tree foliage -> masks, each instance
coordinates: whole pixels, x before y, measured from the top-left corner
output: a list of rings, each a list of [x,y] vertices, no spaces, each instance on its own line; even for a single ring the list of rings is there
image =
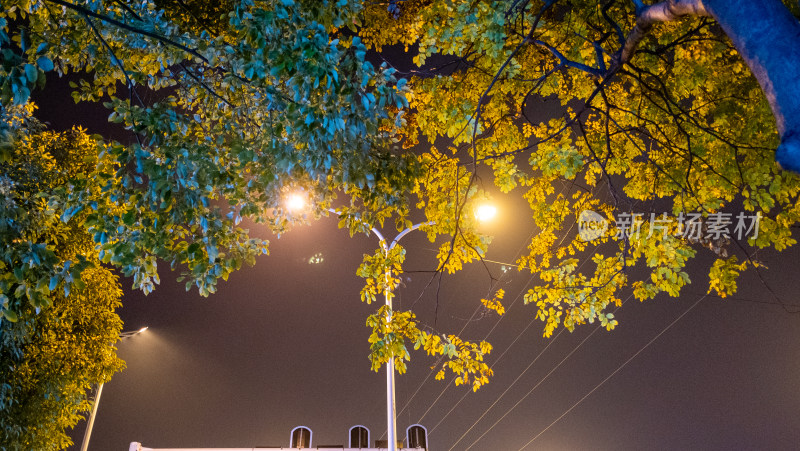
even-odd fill
[[[4,321],[0,328],[3,340],[0,344],[0,373],[3,383],[0,393],[0,450],[65,449],[73,443],[66,433],[82,420],[92,407],[86,393],[100,383],[107,382],[113,374],[124,367],[124,362],[116,356],[114,344],[123,325],[114,310],[120,306],[121,292],[117,278],[106,269],[95,267],[83,271],[84,287],[73,291],[68,297],[60,293],[53,296],[53,305],[35,316],[32,312],[22,312],[25,318],[15,323]]]
[[[65,431],[75,426],[91,406],[86,393],[95,385],[106,381],[125,364],[115,355],[115,344],[123,323],[114,311],[120,306],[121,290],[116,276],[99,265],[97,250],[82,221],[85,215],[77,215],[67,222],[61,222],[59,206],[66,201],[67,193],[64,189],[71,180],[94,173],[97,144],[80,130],[60,134],[46,131],[21,108],[2,118],[5,127],[19,125],[1,164],[2,208],[0,212],[0,233],[4,244],[0,270],[0,285],[2,289],[3,315],[0,325],[0,450],[63,449],[72,444]]]
[[[158,282],[158,261],[166,261],[203,294],[214,293],[216,282],[269,248],[266,241],[251,236],[241,225],[243,218],[266,224],[279,235],[300,218],[281,203],[287,192],[301,189],[310,195],[316,216],[333,209],[351,233],[366,232],[389,221],[400,231],[411,226],[412,211],[424,214],[422,229],[432,241],[444,235],[438,256],[438,272],[452,272],[484,255],[489,239],[476,233],[470,207],[485,196],[478,176],[488,169],[500,191],[517,193],[527,201],[537,232],[517,264],[539,275],[540,284],[525,296],[545,325],[545,334],[596,320],[610,330],[618,323],[608,310],[627,288],[641,301],[663,293],[676,297],[690,281],[688,264],[701,253],[713,253],[708,288],[723,296],[734,293],[739,273],[761,268],[757,250],[795,245],[791,230],[798,220],[798,177],[775,164],[775,148],[790,141],[793,128],[774,125],[775,102],[764,96],[763,71],[751,71],[752,58],[741,58],[741,35],[732,41],[714,17],[721,17],[719,3],[669,0],[663,2],[560,0],[392,0],[385,2],[286,0],[247,0],[209,5],[199,2],[14,0],[0,18],[2,105],[23,104],[48,71],[83,74],[72,92],[76,101],[105,102],[111,119],[132,132],[133,144],[108,142],[100,145],[95,177],[74,180],[60,220],[81,214],[103,261],[118,266],[147,292]],[[381,310],[370,318],[373,368],[395,356],[399,370],[405,365],[408,343],[454,359],[445,364],[467,383],[484,382],[489,368],[480,363],[489,344],[472,344],[419,326],[412,312]],[[385,246],[366,259],[358,272],[367,280],[361,298],[367,302],[396,287],[403,260],[402,247]],[[386,62],[378,67],[367,60],[367,51],[397,46],[414,53],[415,71],[400,75]],[[11,315],[23,301],[35,304],[49,295],[38,284],[32,292],[9,293]],[[579,232],[586,217],[606,224],[589,238]],[[748,227],[722,230],[725,220],[739,227],[740,214],[752,219]],[[482,304],[501,312],[501,294]],[[635,268],[647,270],[647,278],[633,277]]]
[[[174,268],[181,268],[203,295],[214,292],[216,281],[268,249],[265,241],[251,237],[239,225],[242,217],[252,218],[280,232],[288,222],[280,201],[290,187],[306,187],[321,204],[332,198],[334,189],[342,188],[356,201],[376,212],[397,200],[397,190],[406,186],[412,163],[408,158],[391,154],[383,127],[391,130],[397,117],[390,112],[406,104],[389,67],[377,68],[364,60],[366,50],[356,37],[340,43],[330,31],[350,21],[358,9],[345,2],[278,2],[237,2],[218,34],[187,22],[173,22],[154,4],[39,2],[13,4],[8,16],[27,21],[13,38],[23,53],[5,76],[6,100],[23,101],[31,83],[21,77],[34,57],[53,61],[57,72],[91,71],[91,80],[76,82],[75,100],[98,101],[108,95],[111,121],[118,122],[136,134],[136,145],[109,144],[100,157],[99,193],[78,185],[72,214],[89,205],[93,210],[87,219],[102,248],[101,259],[119,266],[148,292],[158,280],[156,259],[162,258]]]
[[[397,79],[388,64],[377,66],[366,60],[367,49],[355,32],[363,8],[360,2],[271,0],[213,4],[197,2],[80,2],[47,0],[11,2],[0,18],[2,53],[0,80],[3,108],[27,103],[31,90],[42,84],[48,71],[75,76],[72,95],[76,102],[102,102],[111,110],[109,118],[132,132],[132,143],[101,142],[93,176],[73,178],[59,218],[65,224],[77,217],[96,243],[100,261],[117,266],[147,293],[159,282],[158,262],[165,262],[203,295],[214,293],[217,281],[268,250],[268,241],[254,236],[241,225],[244,219],[266,225],[278,235],[306,216],[289,211],[282,202],[289,192],[302,189],[314,203],[314,215],[325,214],[334,203],[342,225],[354,232],[366,232],[388,220],[401,229],[410,224],[409,214],[414,201],[435,224],[425,229],[432,240],[441,235],[453,236],[442,246],[442,268],[451,271],[483,254],[488,239],[466,229],[463,219],[471,216],[462,202],[482,197],[468,182],[469,174],[448,158],[423,157],[404,152],[395,134],[408,107],[406,79]],[[46,285],[36,283],[29,292],[2,291],[11,300],[3,311],[12,316],[25,304],[47,303],[51,298]],[[76,279],[61,273],[74,263],[53,261],[36,280],[49,276],[69,287]]]
[[[452,143],[446,153],[470,165],[484,164],[493,170],[495,183],[503,192],[518,191],[527,199],[538,231],[518,264],[539,275],[540,284],[528,292],[525,301],[537,305],[537,316],[546,323],[545,334],[549,336],[560,323],[569,328],[597,320],[610,329],[617,323],[606,310],[609,305],[620,305],[620,290],[630,286],[638,300],[649,299],[662,292],[677,297],[690,280],[686,265],[701,252],[712,252],[716,258],[709,271],[709,290],[723,296],[735,293],[738,273],[759,268],[758,249],[770,247],[781,250],[796,243],[790,229],[798,222],[798,176],[782,170],[773,159],[778,140],[768,101],[739,53],[714,20],[704,15],[678,17],[640,29],[645,6],[669,8],[681,6],[669,1],[648,5],[634,1],[583,2],[579,1],[441,1],[410,0],[392,3],[395,9],[373,3],[365,9],[364,42],[377,49],[396,43],[417,54],[414,62],[423,67],[410,80],[413,113],[402,132],[413,140],[449,138]],[[576,231],[582,211],[594,212],[611,225],[592,240],[584,240]],[[756,234],[734,233],[739,212],[759,222]],[[689,214],[701,228],[696,237],[685,232]],[[648,268],[648,279],[631,279],[636,266]],[[721,220],[732,221],[727,233],[719,233]],[[634,219],[626,228],[625,217]]]

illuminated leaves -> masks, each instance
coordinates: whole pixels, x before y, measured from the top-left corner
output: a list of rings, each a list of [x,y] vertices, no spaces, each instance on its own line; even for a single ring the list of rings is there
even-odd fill
[[[364,254],[364,261],[359,267],[357,271],[358,275],[366,279],[366,283],[361,292],[361,301],[369,304],[376,300],[376,295],[383,294],[390,300],[394,295],[393,290],[399,283],[399,276],[402,272],[402,264],[405,258],[405,250],[398,244],[395,245],[387,252],[383,250],[387,247],[386,241],[381,241],[380,247],[373,256]]]
[[[474,343],[462,340],[454,335],[438,335],[419,329],[415,315],[411,312],[396,312],[383,305],[377,312],[368,318],[367,326],[373,329],[369,339],[371,346],[370,358],[373,370],[377,371],[394,357],[395,370],[402,374],[406,371],[406,361],[411,360],[405,344],[406,340],[414,344],[414,350],[422,348],[429,356],[444,356],[441,369],[437,372],[436,379],[442,379],[448,370],[456,376],[455,385],[469,384],[475,392],[488,381],[493,372],[484,361],[484,356],[491,352],[492,346],[486,342]]]
[[[66,449],[71,443],[68,431],[77,425],[92,408],[87,394],[98,384],[109,381],[112,375],[124,368],[124,363],[116,354],[115,344],[123,323],[114,311],[119,307],[122,294],[116,277],[108,269],[93,267],[82,272],[83,287],[73,289],[68,297],[60,290],[53,290],[51,306],[35,315],[31,305],[22,306],[22,318],[16,323],[0,322],[0,331],[4,339],[0,346],[0,379],[4,382],[0,386],[0,436],[4,445],[11,449]]]
[[[13,144],[0,166],[0,240],[4,245],[0,254],[0,350],[0,440],[9,449],[63,449],[72,444],[66,431],[76,425],[90,408],[87,392],[97,384],[108,381],[113,373],[122,369],[125,364],[116,356],[114,347],[123,323],[114,311],[119,307],[122,293],[116,276],[100,265],[93,239],[84,226],[86,211],[69,204],[69,193],[76,181],[91,179],[97,159],[97,142],[78,129],[63,133],[48,132],[29,116],[30,108],[0,109],[0,128],[8,127]]]
[[[61,134],[41,131],[41,126],[29,116],[31,110],[20,108],[0,111],[0,127],[10,129],[9,137],[14,141],[5,160],[0,165],[3,174],[0,178],[0,238],[4,244],[0,259],[0,320],[18,321],[20,313],[31,308],[44,309],[52,304],[52,297],[57,289],[67,295],[73,287],[82,288],[81,272],[96,258],[90,237],[83,228],[84,215],[68,207],[70,181],[86,177],[91,173],[96,156],[97,144],[79,129]],[[17,123],[21,129],[13,129]]]
[[[738,263],[738,259],[735,255],[725,259],[717,259],[712,266],[709,275],[709,293],[714,292],[718,295],[723,298],[736,293],[737,289],[737,280],[740,273],[748,267],[747,262]]]
[[[758,234],[742,239],[752,246],[783,249],[796,243],[791,231],[799,219],[800,179],[776,167],[773,152],[778,142],[769,108],[758,85],[733,47],[708,18],[691,18],[653,26],[629,63],[608,74],[620,46],[618,37],[629,32],[635,24],[635,2],[506,3],[490,2],[429,2],[408,0],[392,16],[377,5],[365,8],[364,41],[378,48],[393,43],[419,47],[418,62],[426,61],[435,52],[450,62],[438,70],[423,71],[411,79],[413,115],[403,132],[413,140],[434,143],[442,135],[453,140],[446,152],[435,148],[423,165],[454,179],[443,160],[484,163],[492,169],[496,186],[505,192],[522,189],[536,228],[526,253],[517,263],[538,275],[541,283],[527,294],[526,301],[535,304],[548,336],[561,324],[569,328],[596,320],[609,330],[617,323],[607,312],[608,306],[621,304],[617,294],[628,288],[638,300],[650,299],[661,293],[677,297],[690,282],[686,265],[701,252],[712,252],[721,257],[710,270],[711,289],[732,295],[737,275],[747,267],[725,257],[739,248],[715,239],[686,240],[674,227],[666,234],[623,236],[613,219],[623,213],[668,214],[671,219],[693,212],[704,217],[742,206],[742,213],[762,216]],[[611,225],[592,242],[582,241],[576,232],[582,210],[595,211]],[[641,279],[629,278],[634,269],[648,271]],[[452,254],[444,247],[439,257]]]
[[[502,316],[505,312],[505,308],[500,301],[503,299],[505,293],[503,289],[498,289],[495,293],[493,299],[481,299],[481,303],[488,309],[495,311],[497,314]]]

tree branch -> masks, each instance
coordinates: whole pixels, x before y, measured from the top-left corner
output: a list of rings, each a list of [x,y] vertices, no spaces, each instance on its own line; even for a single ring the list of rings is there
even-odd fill
[[[800,92],[800,83],[797,76],[797,69],[800,65],[800,47],[798,43],[800,36],[800,24],[781,0],[737,1],[705,0],[707,10],[717,21],[731,40],[759,83],[772,110],[781,142],[776,151],[776,159],[782,168],[800,173]]]
[[[606,73],[603,70],[591,67],[585,64],[576,62],[568,59],[556,49],[550,45],[540,40],[533,40],[532,43],[544,47],[555,57],[559,60],[560,65],[574,68],[582,71],[597,77],[601,77]],[[598,61],[602,68],[603,63],[601,57]]]
[[[692,15],[697,16],[708,16],[710,15],[706,9],[702,0],[665,0],[649,6],[645,6],[641,0],[635,0],[636,12],[637,17],[636,24],[627,37],[619,55],[619,64],[622,65],[628,62],[632,56],[640,42],[653,26],[658,23],[674,21],[686,16]]]
[[[45,0],[45,1],[57,4],[75,11],[83,15],[95,18],[111,24],[123,29],[155,39],[184,51],[189,54],[210,65],[210,61],[196,50],[188,47],[167,37],[138,28],[129,25],[109,17],[97,13],[80,5],[75,4],[61,0]]]

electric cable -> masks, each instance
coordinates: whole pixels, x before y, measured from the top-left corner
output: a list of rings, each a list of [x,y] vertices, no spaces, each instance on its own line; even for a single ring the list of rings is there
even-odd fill
[[[454,383],[455,376],[441,391],[417,422],[417,424],[420,424],[424,418],[436,404],[443,395],[446,390]],[[520,298],[525,289],[529,286],[535,275],[533,273],[528,281],[524,284],[522,289],[515,299],[509,306],[507,312],[510,311]],[[502,320],[507,315],[501,315],[495,324],[484,337],[484,341],[490,336]],[[524,240],[522,245],[516,254],[520,255],[528,242],[533,238],[535,232],[531,232],[531,234]],[[511,345],[515,343],[524,332],[524,329],[502,354],[500,358],[507,352]],[[459,336],[466,327],[471,319],[465,323],[465,325],[459,333]],[[433,371],[433,368],[426,379],[422,381],[424,382],[429,379]],[[445,419],[453,409],[453,408],[445,415]],[[460,399],[456,405],[462,401]],[[444,417],[437,425],[443,421]],[[438,366],[438,360],[437,363],[434,367]],[[432,430],[427,433],[431,434]],[[505,276],[505,272],[501,277]],[[481,309],[479,305],[477,309]],[[526,331],[530,324],[525,329]],[[463,400],[463,395],[461,399]],[[496,364],[499,358],[495,363]]]
[[[455,376],[443,389],[416,423],[420,424],[424,418],[436,404],[443,395],[446,390],[454,383]],[[515,338],[515,339],[506,349],[490,368],[490,370],[520,337],[528,328],[532,322]],[[484,338],[484,342],[487,339],[499,324],[502,319],[506,315],[502,315]],[[509,311],[521,296],[522,290],[509,307]],[[534,276],[533,274],[524,287],[527,287],[530,283]],[[440,424],[453,409],[452,408],[438,424]],[[428,431],[429,436],[432,431],[432,429]],[[461,402],[460,400],[456,405]]]
[[[538,382],[533,387],[533,388],[515,404],[482,435],[466,449],[471,447],[484,436],[527,397],[534,391],[554,372],[594,335],[603,326],[599,325],[590,332],[587,336]],[[449,450],[452,450],[458,442],[460,442],[497,403],[524,374],[529,370],[533,363],[532,361],[515,380],[484,412],[464,433],[453,445]],[[634,294],[630,294],[621,305],[614,310],[614,313],[621,308]]]
[[[431,435],[434,430],[442,423],[469,394],[469,392],[465,392],[462,396],[446,414],[442,418],[435,426],[428,431],[428,434]],[[548,343],[542,351],[534,358],[534,362],[553,344],[564,329],[562,327],[553,339],[548,341]],[[517,336],[513,343],[506,349],[506,351],[510,350],[511,345],[513,345],[522,335],[522,333]],[[526,327],[523,331],[523,333],[533,324],[532,320]],[[502,358],[505,352],[495,361],[495,364]]]
[[[490,367],[491,370],[531,326],[532,326],[536,319],[535,315],[529,322],[528,324],[515,338],[506,348]],[[455,409],[466,397],[470,393],[465,392],[462,396],[446,414],[442,418],[434,427],[428,430],[429,436]],[[542,352],[548,348],[558,337],[564,329],[561,329],[557,335],[549,342],[551,343],[547,345]],[[588,258],[584,258],[580,264],[577,268],[578,271],[584,265]],[[529,286],[534,276],[533,274],[526,284],[523,290]],[[522,290],[517,298],[514,302],[522,295]],[[487,339],[490,333],[495,329],[493,328],[486,337]],[[538,359],[541,355],[541,353],[534,359]],[[597,246],[595,244],[595,249]],[[434,403],[437,401],[435,399]]]
[[[417,423],[421,423],[422,420],[443,395],[446,390],[454,383],[455,376],[442,390],[438,396],[434,400],[422,416]],[[524,249],[533,237],[535,232],[533,230],[530,235],[524,240],[519,250],[514,254],[521,256]],[[509,307],[508,312],[521,296],[524,291],[529,285],[533,279],[534,275],[534,273]],[[524,332],[533,322],[533,319],[529,324],[515,339],[506,349],[501,355],[501,358],[519,338]],[[502,315],[498,320],[494,327],[490,330],[484,338],[485,341],[506,315]],[[437,426],[454,410],[455,406],[453,406],[437,424]],[[565,184],[556,196],[560,196],[567,188]],[[502,264],[502,262],[484,259],[484,261],[489,261],[493,263]],[[560,241],[559,246],[563,245],[564,240],[566,239],[566,234]],[[578,267],[579,270],[588,258],[587,256]],[[423,385],[433,371],[433,368],[426,378],[423,382]],[[463,396],[456,404],[456,406],[463,400],[465,396]],[[492,365],[492,367],[500,360],[499,359]],[[464,324],[467,325],[472,318]],[[438,366],[440,359],[434,367]],[[463,332],[463,327],[462,330],[459,335]]]
[[[585,395],[562,414],[524,445],[520,449],[520,451],[526,447],[538,438],[570,412],[622,369],[674,325],[687,314],[703,300],[709,295],[703,295],[693,304],[635,353]]]

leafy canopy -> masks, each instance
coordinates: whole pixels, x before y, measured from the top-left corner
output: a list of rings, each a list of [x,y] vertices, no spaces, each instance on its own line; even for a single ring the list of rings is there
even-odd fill
[[[484,254],[488,240],[473,231],[469,204],[486,195],[478,189],[479,168],[488,168],[498,189],[525,197],[537,231],[518,265],[539,275],[540,284],[526,294],[549,335],[561,324],[568,328],[596,320],[610,330],[618,323],[608,310],[627,288],[641,301],[663,293],[676,297],[690,281],[688,266],[700,253],[713,252],[708,288],[723,297],[734,293],[739,272],[759,269],[758,248],[783,249],[796,243],[789,229],[798,221],[798,178],[777,168],[772,155],[778,140],[766,100],[733,45],[709,17],[688,17],[655,26],[629,47],[643,2],[406,0],[384,2],[267,0],[223,3],[206,8],[198,2],[69,2],[64,0],[14,1],[2,16],[2,105],[23,104],[47,71],[87,73],[74,87],[75,101],[106,102],[112,119],[134,133],[133,144],[102,143],[95,178],[76,180],[62,222],[82,213],[103,261],[117,265],[147,292],[158,282],[157,261],[166,261],[204,294],[213,293],[216,281],[267,250],[267,241],[253,237],[240,224],[245,217],[281,233],[299,218],[281,204],[286,193],[299,188],[310,194],[318,215],[335,205],[341,224],[355,234],[392,221],[399,230],[409,227],[412,205],[424,213],[428,238],[449,237],[439,250],[439,271],[455,271]],[[395,355],[402,370],[407,342],[474,363],[490,348],[421,330],[412,313],[380,310],[370,318],[373,368]],[[395,287],[402,268],[402,247],[366,257],[358,273],[367,279],[361,298],[367,301]],[[387,63],[377,67],[365,59],[368,49],[379,50],[397,44],[414,53],[418,68],[403,79]],[[758,236],[715,233],[713,219],[740,211],[759,219]],[[576,233],[581,216],[588,211],[611,224],[590,241]],[[462,382],[483,381],[489,367],[454,362]],[[622,218],[662,218],[656,233],[627,227]],[[683,219],[698,214],[698,236],[686,235]],[[648,278],[632,278],[634,268],[646,269]],[[483,305],[501,311],[499,296]],[[35,303],[35,294],[20,293],[18,297]]]
[[[790,229],[800,220],[798,175],[782,171],[773,161],[778,138],[768,104],[738,52],[716,24],[708,17],[688,17],[652,27],[629,58],[622,52],[636,30],[638,1],[447,1],[409,0],[367,4],[359,34],[372,49],[396,44],[417,55],[409,83],[412,109],[402,133],[409,141],[450,142],[440,152],[469,165],[489,167],[500,191],[517,193],[527,199],[537,231],[519,265],[539,275],[540,283],[526,295],[550,335],[560,323],[572,330],[576,325],[598,320],[610,330],[617,324],[607,307],[621,305],[620,294],[627,286],[640,301],[663,293],[677,297],[690,281],[688,266],[694,257],[711,252],[714,260],[708,271],[709,291],[724,297],[736,293],[736,279],[743,270],[759,270],[758,249],[783,249],[796,243]],[[582,212],[594,212],[611,225],[592,240],[584,241],[577,232]],[[757,231],[745,236],[735,233],[739,213],[760,220]],[[697,213],[698,236],[687,235],[683,220]],[[636,233],[620,218],[641,217],[641,233]],[[640,280],[630,276],[635,268],[644,268],[650,276]],[[720,218],[731,220],[727,233],[717,233]],[[664,221],[651,233],[651,216]]]
[[[97,144],[79,129],[64,133],[47,132],[30,115],[30,109],[16,108],[1,118],[6,131],[14,130],[13,142],[0,165],[0,188],[3,192],[0,213],[0,235],[4,244],[0,261],[0,284],[3,307],[0,330],[0,450],[63,449],[72,444],[66,430],[75,426],[91,408],[86,392],[98,384],[108,381],[113,373],[122,369],[125,364],[116,356],[114,344],[118,339],[123,323],[114,311],[119,307],[122,293],[116,276],[99,265],[97,250],[83,223],[84,215],[74,215],[70,221],[62,222],[60,206],[66,201],[67,193],[64,189],[69,181],[93,174]]]
[[[440,252],[442,269],[452,271],[484,254],[488,240],[463,226],[470,215],[463,202],[483,196],[469,184],[469,173],[443,155],[417,155],[403,151],[396,135],[408,106],[406,79],[396,79],[394,69],[385,64],[377,66],[366,60],[367,48],[355,33],[364,7],[359,1],[246,1],[208,5],[198,2],[79,2],[46,0],[11,2],[1,16],[0,95],[3,110],[28,103],[31,91],[45,82],[45,73],[71,74],[75,102],[101,102],[110,109],[109,119],[131,132],[131,143],[99,142],[92,176],[70,178],[67,200],[58,203],[61,223],[78,219],[94,241],[100,261],[118,267],[147,293],[159,282],[158,263],[165,262],[203,295],[215,292],[216,282],[268,250],[268,241],[253,235],[241,223],[246,220],[265,225],[279,235],[304,217],[286,209],[282,201],[290,191],[308,192],[318,216],[335,204],[342,226],[361,233],[390,221],[400,229],[410,226],[411,205],[420,207],[434,224],[425,229],[432,241],[442,234],[450,236]],[[427,350],[454,359],[474,359],[451,367],[465,379],[474,372],[484,382],[488,367],[479,361],[488,345],[446,340],[431,342]],[[20,314],[22,306],[52,303],[49,284],[36,283],[27,292],[3,289],[10,302],[2,310],[7,317]],[[48,279],[69,288],[82,268],[71,260],[54,260],[41,268],[36,281]],[[437,333],[410,320],[399,347]],[[410,312],[389,313],[382,310],[378,314],[413,318]],[[385,351],[373,349],[372,362],[380,362]],[[14,149],[16,144],[10,139],[2,149]],[[466,351],[450,352],[450,344]],[[394,355],[406,356],[392,347]]]

